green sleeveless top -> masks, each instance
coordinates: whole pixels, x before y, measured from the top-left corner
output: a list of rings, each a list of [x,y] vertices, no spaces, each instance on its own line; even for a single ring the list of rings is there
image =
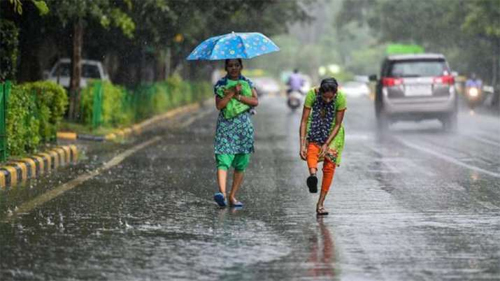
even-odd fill
[[[343,124],[342,124],[337,134],[332,141],[329,146],[330,150],[331,149],[338,152],[337,156],[336,161],[337,166],[340,165],[342,152],[344,147],[345,139],[345,132]],[[312,88],[307,94],[305,100],[304,107],[312,109],[310,114],[307,125],[307,134],[309,134],[310,127],[312,120],[313,112],[313,105],[316,100],[318,96],[316,93],[316,88]],[[340,90],[339,90],[336,97],[335,102],[335,107],[337,112],[339,111],[346,110],[346,98],[344,93]],[[333,129],[335,125],[336,115],[333,119],[330,130],[330,134]]]

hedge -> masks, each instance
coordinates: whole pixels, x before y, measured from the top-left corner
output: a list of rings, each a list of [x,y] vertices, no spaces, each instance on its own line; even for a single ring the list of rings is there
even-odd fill
[[[131,89],[126,89],[120,86],[113,85],[108,81],[91,81],[88,87],[83,90],[81,97],[82,123],[86,126],[92,127],[94,93],[100,82],[103,88],[101,126],[108,128],[124,127],[131,124],[165,112],[171,109],[188,104],[201,101],[212,96],[212,86],[207,82],[188,82],[184,81],[178,76],[172,76],[165,81],[152,84],[143,84]]]
[[[58,127],[64,115],[68,102],[66,91],[62,87],[51,81],[27,83],[19,85],[14,85],[7,102],[7,115],[6,119],[7,143],[9,154],[15,156],[37,151],[40,144],[55,140]]]

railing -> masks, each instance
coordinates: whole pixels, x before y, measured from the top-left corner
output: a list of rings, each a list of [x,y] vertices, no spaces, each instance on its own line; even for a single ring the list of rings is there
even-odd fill
[[[4,83],[0,83],[0,162],[6,161],[8,157],[7,142],[6,126],[7,106],[7,101],[10,94],[11,88],[11,81],[7,81]]]
[[[100,81],[96,83],[93,93],[93,99],[92,120],[92,128],[95,129],[99,127],[102,123],[102,100],[103,96],[102,81],[101,83]]]
[[[81,112],[83,117],[80,122],[94,130],[102,126],[126,126],[164,112],[168,110],[194,102],[198,102],[212,95],[211,90],[211,85],[207,85],[203,82],[197,83],[183,82],[185,81],[167,83],[163,82],[139,85],[132,89],[128,89],[106,82],[96,80],[89,84],[87,88],[83,89],[82,94]]]

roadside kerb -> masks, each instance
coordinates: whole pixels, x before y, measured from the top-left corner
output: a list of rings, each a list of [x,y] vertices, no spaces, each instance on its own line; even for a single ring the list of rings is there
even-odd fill
[[[61,166],[64,166],[70,163],[76,163],[78,158],[78,153],[76,145],[70,145],[55,148],[45,152],[32,155],[25,158],[8,161],[8,162],[0,166],[0,189],[9,186],[14,186],[20,182],[24,182],[28,179],[37,177],[45,173],[56,169]]]
[[[131,135],[139,135],[143,132],[149,127],[163,120],[172,118],[179,114],[185,113],[196,110],[200,108],[200,104],[196,103],[174,109],[162,114],[158,115],[146,120],[139,123],[123,129],[119,129],[113,132],[106,135],[101,135],[79,134],[71,132],[57,132],[57,138],[61,140],[78,140],[101,141],[110,141],[118,139],[125,138]]]

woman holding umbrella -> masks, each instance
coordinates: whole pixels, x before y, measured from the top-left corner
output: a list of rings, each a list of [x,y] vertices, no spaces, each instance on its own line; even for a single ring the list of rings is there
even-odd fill
[[[231,118],[227,118],[223,111],[233,99],[243,104],[254,107],[258,105],[257,93],[250,80],[241,75],[241,71],[243,67],[241,59],[225,59],[225,68],[227,75],[218,81],[214,88],[215,94],[216,108],[220,111],[216,127],[215,144],[215,156],[217,167],[217,176],[219,191],[214,195],[214,199],[220,207],[224,207],[228,204],[234,207],[241,207],[244,205],[236,199],[236,194],[242,183],[245,171],[249,163],[251,153],[254,152],[254,130],[248,110],[241,113]],[[233,166],[234,172],[232,187],[228,198],[226,191],[227,172]],[[251,96],[247,96],[242,93],[243,89],[241,83],[248,83],[251,90]],[[227,86],[231,81],[240,81],[235,87],[227,88]],[[223,98],[217,93],[223,88]]]
[[[249,163],[250,155],[254,150],[254,131],[249,112],[250,108],[258,105],[257,93],[251,81],[241,75],[242,66],[242,58],[249,59],[273,52],[279,51],[279,47],[263,34],[257,32],[238,33],[234,32],[209,38],[196,47],[186,59],[191,60],[225,60],[225,69],[228,74],[215,84],[215,93],[216,107],[220,112],[217,123],[215,138],[215,156],[217,167],[217,176],[219,191],[213,197],[219,206],[224,207],[228,204],[235,207],[240,207],[244,205],[236,199],[236,194],[242,183],[245,170]],[[228,196],[226,192],[227,172],[232,166],[235,170],[231,190]]]

